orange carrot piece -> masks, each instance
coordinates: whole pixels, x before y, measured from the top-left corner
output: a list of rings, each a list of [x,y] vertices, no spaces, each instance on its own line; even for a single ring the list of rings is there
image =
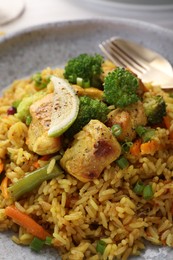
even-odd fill
[[[171,125],[171,119],[167,114],[165,117],[164,115],[163,121],[164,119],[164,123],[167,129],[169,129]]]
[[[3,171],[4,169],[4,165],[1,161],[0,166],[0,175]]]
[[[170,131],[169,134],[169,139],[172,140],[173,140],[173,131]]]
[[[141,143],[141,139],[137,139],[130,148],[130,153],[135,156],[141,155],[140,154],[140,149]]]
[[[8,189],[7,191],[8,183],[8,179],[9,181],[8,177],[4,177],[4,179],[2,180],[0,188],[1,188],[2,194],[5,199],[7,199],[9,196]]]
[[[32,235],[41,239],[44,240],[49,236],[49,237],[51,236],[45,229],[29,216],[26,214],[22,212],[15,207],[15,205],[10,205],[12,206],[8,206],[5,208],[5,212],[6,216],[7,216],[13,219],[14,222],[26,229],[28,233],[32,234]]]
[[[164,123],[166,127],[169,131],[169,137],[172,141],[173,139],[173,129],[172,131],[170,130],[171,124],[171,119],[168,115],[163,118],[164,119]]]
[[[53,156],[51,155],[43,155],[43,156],[38,159],[38,160],[33,163],[33,165],[36,169],[40,168],[39,160],[43,161],[47,161]]]
[[[155,140],[151,140],[145,143],[142,143],[140,147],[141,153],[142,155],[146,154],[150,154],[153,155],[155,152],[159,150],[159,146],[158,142],[155,141]]]
[[[36,160],[33,164],[33,165],[36,169],[40,168],[39,162],[37,161]]]

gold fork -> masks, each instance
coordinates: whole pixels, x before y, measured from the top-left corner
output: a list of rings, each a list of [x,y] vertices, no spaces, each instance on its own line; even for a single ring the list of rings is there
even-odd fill
[[[151,50],[146,48],[139,44],[120,38],[113,37],[103,42],[98,45],[106,57],[118,66],[127,67],[141,78],[145,82],[150,82],[154,85],[159,85],[163,89],[173,89],[173,70],[171,64],[163,57],[159,54]]]

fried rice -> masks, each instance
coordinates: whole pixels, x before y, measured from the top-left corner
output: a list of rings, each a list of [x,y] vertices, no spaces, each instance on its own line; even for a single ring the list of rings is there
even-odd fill
[[[164,125],[157,127],[157,140],[159,144],[159,149],[153,154],[140,154],[136,156],[129,155],[130,164],[124,169],[120,169],[117,165],[113,164],[106,167],[100,176],[92,181],[84,183],[69,174],[63,172],[58,177],[42,182],[41,185],[20,199],[15,201],[8,195],[1,191],[0,196],[0,231],[12,230],[15,232],[12,239],[15,243],[22,245],[29,245],[33,239],[33,235],[29,233],[26,229],[17,224],[5,214],[5,208],[13,203],[18,210],[30,216],[52,234],[52,244],[61,255],[62,259],[73,259],[77,260],[84,259],[92,260],[105,259],[119,259],[126,260],[132,255],[139,255],[145,247],[146,240],[156,245],[173,247],[173,142],[170,137],[170,133],[173,129],[173,99],[168,93],[164,92],[158,87],[153,87],[149,84],[145,86],[149,91],[163,96],[167,106],[167,115],[171,118],[169,130]],[[28,173],[34,171],[36,161],[40,168],[49,162],[49,171],[54,163],[52,158],[46,161],[37,154],[29,150],[26,141],[28,133],[28,126],[14,115],[7,115],[7,111],[11,106],[13,102],[20,99],[27,94],[34,94],[36,90],[32,79],[17,80],[5,91],[0,99],[1,104],[0,109],[0,163],[4,165],[3,174],[3,178],[7,178],[8,186],[16,182]],[[132,190],[137,180],[141,180],[152,185],[153,193],[153,198],[147,201]],[[63,71],[60,69],[53,69],[48,68],[42,71],[43,76],[52,74],[63,78]],[[104,241],[105,247],[103,254],[97,251],[97,244],[99,240]],[[47,93],[52,93],[52,87],[51,85],[46,88]],[[109,63],[105,70],[109,71]]]

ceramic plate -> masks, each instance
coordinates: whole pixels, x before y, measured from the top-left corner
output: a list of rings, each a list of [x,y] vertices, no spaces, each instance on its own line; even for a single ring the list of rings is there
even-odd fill
[[[25,77],[43,69],[48,66],[52,67],[63,66],[68,59],[81,53],[91,53],[100,52],[98,45],[100,42],[112,36],[117,36],[135,41],[158,52],[163,55],[173,64],[173,53],[172,49],[173,43],[173,32],[150,24],[132,20],[117,19],[113,20],[81,20],[69,22],[54,23],[32,28],[0,39],[0,90],[9,85],[14,80],[18,78]],[[10,239],[11,233],[0,233],[0,260],[10,260],[14,259],[19,260],[58,260],[57,254],[56,250],[44,249],[41,254],[34,254],[29,248],[16,245]],[[140,257],[133,257],[129,259],[142,260],[155,260],[153,259],[161,260],[165,259],[169,260],[173,260],[173,253],[172,249],[156,247],[149,245]]]
[[[164,25],[170,28],[172,28],[173,24],[173,1],[171,0],[164,0],[166,1],[160,0],[81,0],[68,0],[75,4],[100,15],[100,17],[107,15],[107,17],[118,17],[123,18],[138,19],[147,22],[155,23],[160,25]]]

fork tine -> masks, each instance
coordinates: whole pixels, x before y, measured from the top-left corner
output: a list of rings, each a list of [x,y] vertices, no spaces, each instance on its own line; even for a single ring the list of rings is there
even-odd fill
[[[139,72],[143,73],[147,71],[148,69],[149,68],[145,66],[139,62],[139,59],[135,59],[134,52],[132,57],[127,50],[125,51],[121,45],[121,47],[113,41],[111,42],[110,42],[112,49],[113,50],[117,52],[117,54],[119,54],[126,62],[126,66],[131,66],[138,70],[139,70]]]
[[[135,54],[133,52],[133,57],[131,57],[131,55],[124,50],[123,46],[119,46],[117,42],[116,43],[116,38],[112,38],[102,43],[100,47],[103,52],[104,52],[106,56],[110,58],[112,62],[113,62],[119,66],[127,67],[130,69],[139,76],[147,71],[148,71],[149,68],[142,62],[141,64],[139,57],[138,58],[137,56],[135,60]]]
[[[118,66],[123,67],[124,67],[124,65],[117,57],[115,58],[113,57],[115,56],[109,53],[111,52],[107,51],[107,46],[106,48],[104,43],[101,44],[99,44],[99,46],[102,51],[105,55],[107,57],[115,64]]]

